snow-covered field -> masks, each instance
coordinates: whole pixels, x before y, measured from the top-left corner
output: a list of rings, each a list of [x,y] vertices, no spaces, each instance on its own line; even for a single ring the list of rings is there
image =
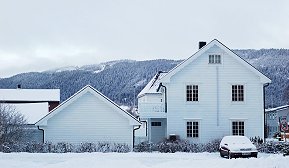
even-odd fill
[[[282,155],[266,154],[259,154],[258,158],[248,158],[230,159],[221,158],[218,153],[80,153],[53,154],[19,153],[0,153],[0,167],[3,168],[42,168],[80,168],[84,167],[91,168],[97,167],[98,168],[127,168],[131,167],[140,168],[193,168],[191,167],[200,168],[289,168],[289,156],[283,157]]]

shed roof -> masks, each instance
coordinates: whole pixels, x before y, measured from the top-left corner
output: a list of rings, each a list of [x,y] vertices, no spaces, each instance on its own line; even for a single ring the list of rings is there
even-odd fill
[[[40,103],[1,103],[1,106],[5,106],[18,113],[24,116],[25,121],[26,119],[27,124],[33,124],[49,113],[48,109],[48,102],[42,102]]]
[[[0,89],[0,101],[5,102],[41,102],[56,101],[60,101],[60,89]]]
[[[93,95],[106,100],[107,103],[112,107],[119,113],[128,119],[131,125],[141,125],[141,123],[131,114],[124,110],[118,105],[100,92],[91,86],[89,84],[81,89],[73,95],[58,106],[48,114],[41,119],[35,123],[38,126],[42,126],[47,125],[47,121],[55,115],[60,112],[65,108],[83,95],[88,92],[92,93]]]

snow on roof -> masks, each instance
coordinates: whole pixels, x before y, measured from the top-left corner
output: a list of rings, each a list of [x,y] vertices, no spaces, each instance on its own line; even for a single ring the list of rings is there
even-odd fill
[[[265,112],[277,111],[285,108],[289,108],[289,105],[283,105],[285,106],[280,106],[278,107],[265,109]]]
[[[158,72],[150,81],[138,95],[138,97],[140,97],[145,94],[150,93],[160,93],[158,92],[157,92],[158,86],[159,88],[160,80],[161,78],[167,74],[167,72]]]
[[[211,47],[216,46],[223,50],[229,55],[233,58],[235,58],[240,64],[245,66],[249,70],[254,73],[258,76],[260,77],[261,83],[265,84],[270,83],[271,83],[271,80],[266,76],[258,70],[252,65],[248,62],[239,56],[226,46],[216,39],[214,39],[206,45],[200,49],[194,54],[185,60],[180,63],[168,72],[162,79],[163,82],[169,82],[171,77],[172,76],[178,72],[183,68],[201,56],[211,48]]]
[[[60,89],[0,89],[0,101],[8,102],[11,101],[60,101]]]
[[[48,102],[45,102],[41,103],[26,103],[12,104],[8,104],[14,106],[16,111],[23,115],[27,122],[27,124],[34,124],[43,117],[49,113],[48,108]]]
[[[131,114],[128,112],[124,110],[118,105],[100,92],[91,86],[89,85],[87,85],[81,89],[73,95],[63,102],[58,106],[51,111],[50,113],[43,117],[35,123],[38,127],[39,126],[47,125],[47,120],[48,120],[61,111],[80,97],[84,94],[88,92],[92,93],[93,95],[103,99],[106,100],[106,104],[107,103],[118,110],[116,111],[119,112],[124,115],[123,116],[128,118],[130,121],[131,125],[141,125],[140,121]]]

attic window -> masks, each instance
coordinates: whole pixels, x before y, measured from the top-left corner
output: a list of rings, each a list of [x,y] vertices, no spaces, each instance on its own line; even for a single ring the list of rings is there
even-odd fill
[[[221,55],[211,54],[213,55],[209,55],[209,64],[221,64]]]

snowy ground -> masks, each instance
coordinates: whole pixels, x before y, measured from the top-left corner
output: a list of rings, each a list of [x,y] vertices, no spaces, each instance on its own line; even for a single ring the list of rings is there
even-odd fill
[[[171,153],[167,154],[163,153],[95,153],[85,153],[79,154],[75,153],[57,154],[53,154],[17,153],[0,153],[0,167],[3,168],[42,168],[80,168],[84,167],[91,168],[127,168],[131,167],[142,168],[190,168],[194,167],[199,168],[285,168],[289,167],[289,156],[284,157],[280,155],[259,154],[258,158],[252,158],[248,159],[244,158],[228,160],[230,159],[221,158],[218,153]]]

